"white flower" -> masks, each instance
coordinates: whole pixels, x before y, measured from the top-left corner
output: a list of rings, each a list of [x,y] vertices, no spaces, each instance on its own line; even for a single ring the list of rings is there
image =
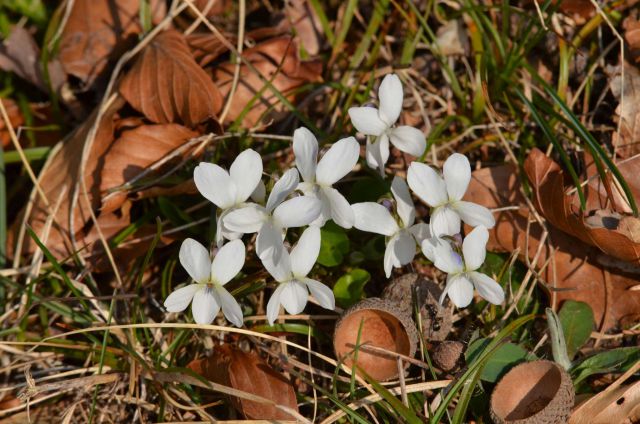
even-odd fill
[[[298,171],[290,168],[276,183],[267,200],[266,206],[250,203],[228,212],[224,218],[224,226],[230,230],[241,233],[251,233],[258,232],[256,243],[256,252],[261,259],[270,246],[274,248],[273,254],[279,255],[282,249],[282,242],[285,229],[308,225],[319,217],[322,209],[322,201],[309,196],[300,196],[284,201],[295,190],[299,183]]]
[[[495,225],[495,221],[490,210],[474,203],[461,200],[467,190],[471,177],[471,169],[468,159],[463,155],[454,152],[445,162],[443,168],[444,179],[433,169],[425,164],[413,161],[409,168],[407,178],[409,186],[417,196],[432,208],[430,219],[430,225],[431,233],[435,236],[459,234],[461,220],[474,227],[480,225],[491,228]]]
[[[323,284],[307,277],[317,259],[320,249],[321,236],[319,227],[311,226],[304,231],[297,243],[292,249],[290,253],[284,249],[278,260],[273,260],[277,255],[269,254],[264,255],[263,264],[267,270],[279,284],[267,304],[267,317],[270,325],[276,320],[279,313],[279,306],[282,305],[289,314],[298,314],[304,310],[310,292],[322,307],[331,310],[335,309],[335,300],[332,290]]]
[[[489,236],[488,231],[484,226],[476,226],[465,238],[462,244],[463,257],[453,250],[450,244],[444,240],[438,243],[434,250],[435,260],[434,265],[442,271],[447,273],[447,283],[440,299],[441,304],[447,294],[457,307],[467,307],[473,298],[474,286],[481,297],[494,304],[501,304],[505,298],[503,289],[497,282],[488,276],[475,271],[484,263],[486,252],[486,244]],[[423,246],[423,251],[429,249],[424,241]]]
[[[400,267],[409,263],[413,260],[416,252],[416,241],[419,245],[423,240],[431,237],[428,225],[423,223],[414,224],[415,220],[415,208],[405,181],[396,175],[392,182],[391,190],[396,202],[396,210],[400,219],[399,223],[394,219],[388,209],[382,205],[372,202],[365,202],[352,205],[355,216],[355,227],[360,230],[384,235],[388,237],[384,257],[384,267],[386,276],[390,278],[392,267]]]
[[[169,312],[180,312],[186,309],[193,300],[192,311],[194,319],[198,324],[211,324],[221,308],[226,318],[235,325],[239,327],[243,326],[243,317],[242,310],[233,296],[224,288],[225,284],[235,277],[242,268],[245,260],[245,246],[241,240],[234,240],[221,247],[212,262],[206,248],[193,239],[186,239],[182,243],[179,254],[180,262],[195,283],[178,289],[169,295],[163,304]]]
[[[425,152],[426,142],[424,134],[418,129],[408,126],[393,127],[398,119],[402,108],[403,98],[403,89],[399,77],[394,74],[389,74],[383,79],[378,90],[379,104],[379,109],[371,107],[353,107],[348,110],[353,125],[360,132],[366,135],[374,137],[373,143],[368,137],[366,149],[366,158],[368,165],[372,168],[378,168],[381,174],[384,174],[384,168],[389,156],[389,141],[400,150],[417,157],[421,156]]]
[[[224,237],[231,240],[239,238],[240,234],[234,233],[223,227],[223,217],[231,210],[244,204],[249,197],[259,197],[260,191],[264,192],[264,187],[261,182],[261,177],[263,168],[261,156],[252,149],[247,149],[238,155],[232,164],[228,172],[216,164],[201,162],[194,170],[194,182],[199,192],[207,199],[216,205],[220,210],[218,217],[216,239],[217,245],[221,246]]]
[[[293,149],[296,160],[296,165],[304,181],[298,187],[305,195],[316,197],[322,201],[322,211],[320,217],[312,224],[321,226],[325,224],[327,220],[333,219],[335,223],[344,228],[348,229],[353,226],[354,219],[353,212],[348,202],[341,193],[336,190],[333,185],[351,171],[357,162],[359,155],[359,145],[353,136],[336,141],[318,163],[318,143],[316,138],[307,128],[301,127],[294,132],[293,139]]]

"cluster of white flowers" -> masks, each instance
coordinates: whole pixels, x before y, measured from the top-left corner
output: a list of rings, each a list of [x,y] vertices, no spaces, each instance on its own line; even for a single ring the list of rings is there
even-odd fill
[[[495,305],[504,302],[504,289],[490,277],[476,271],[485,260],[488,229],[496,225],[491,212],[482,206],[462,200],[471,179],[471,167],[466,156],[455,153],[444,163],[442,175],[426,164],[412,161],[407,173],[407,182],[397,175],[392,179],[391,192],[395,202],[395,212],[380,203],[367,202],[350,205],[343,195],[333,186],[355,168],[360,154],[360,146],[353,136],[335,142],[318,161],[319,146],[316,138],[306,127],[294,131],[293,140],[296,168],[289,169],[276,181],[268,196],[262,179],[263,167],[261,156],[250,148],[240,153],[227,171],[216,164],[200,163],[194,171],[194,181],[199,192],[218,207],[216,240],[217,252],[212,261],[207,249],[195,240],[185,239],[180,250],[180,261],[195,283],[177,289],[166,298],[165,306],[170,313],[184,311],[191,302],[194,320],[201,324],[211,323],[221,309],[228,320],[237,326],[243,326],[242,308],[224,286],[241,271],[245,260],[245,246],[241,239],[243,234],[256,233],[255,250],[264,267],[278,284],[267,305],[267,319],[272,324],[278,317],[281,304],[289,314],[299,314],[305,308],[310,293],[323,308],[335,309],[333,290],[322,283],[307,277],[318,258],[321,244],[321,228],[329,220],[346,229],[353,228],[383,235],[387,238],[383,267],[388,278],[393,268],[412,263],[418,248],[439,269],[448,274],[441,302],[447,295],[456,306],[465,307],[471,302],[475,288],[482,297]],[[355,107],[348,110],[354,127],[367,137],[366,163],[384,176],[390,142],[400,150],[418,157],[425,152],[426,141],[422,131],[406,126],[394,126],[400,115],[403,101],[403,87],[397,75],[389,74],[383,80],[378,91],[379,107]],[[416,222],[416,212],[410,190],[430,208],[430,223]],[[306,226],[295,245],[289,250],[286,243],[287,229]],[[460,236],[461,221],[475,228],[462,240]]]

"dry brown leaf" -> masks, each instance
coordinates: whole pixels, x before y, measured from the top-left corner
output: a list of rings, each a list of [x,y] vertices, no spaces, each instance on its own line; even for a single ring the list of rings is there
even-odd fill
[[[614,327],[620,323],[633,322],[640,318],[640,291],[630,289],[638,284],[634,274],[601,265],[609,257],[601,253],[599,249],[587,245],[559,230],[549,226],[548,242],[542,246],[539,257],[535,265],[545,289],[549,293],[552,305],[557,307],[565,300],[571,299],[588,303],[593,310],[596,323],[603,332]],[[492,251],[512,253],[518,251],[522,259],[534,260],[544,231],[527,207],[521,193],[516,169],[512,166],[507,165],[481,169],[473,172],[473,176],[465,199],[492,208],[501,208],[509,206],[518,206],[518,210],[507,210],[496,213],[496,225],[490,232],[490,238],[487,248]]]
[[[140,0],[114,0],[106,1],[84,0],[76,0],[72,3],[63,3],[61,7],[65,8],[67,4],[74,5],[60,38],[59,57],[66,72],[75,76],[84,82],[89,84],[104,71],[109,61],[118,57],[137,41],[135,35],[143,31],[139,19]],[[166,14],[166,5],[164,1],[156,0],[151,0],[150,5],[153,23],[159,23]]]
[[[220,38],[210,32],[205,33],[193,33],[186,36],[186,40],[196,61],[201,67],[205,67],[229,50],[226,44],[222,42]],[[236,41],[236,37],[232,34],[224,34],[224,37],[235,46]]]
[[[595,11],[595,8],[590,0],[558,0],[553,3],[560,3],[559,10],[566,14],[575,18],[580,22],[578,23],[583,23],[587,19],[594,15]]]
[[[640,152],[640,70],[636,67],[625,62],[624,65],[624,79],[622,72],[622,66],[610,66],[606,68],[609,75],[611,90],[614,96],[619,102],[623,99],[623,103],[619,104],[615,111],[618,119],[620,120],[619,125],[620,131],[613,134],[612,141],[618,155],[622,157],[632,157]]]
[[[43,92],[48,93],[49,89],[45,78],[42,71],[40,59],[40,50],[33,37],[24,27],[14,26],[11,31],[10,35],[0,45],[0,69],[8,72],[12,72],[21,78],[37,87]],[[52,89],[57,92],[65,81],[66,77],[60,63],[56,60],[53,60],[48,63],[48,71]]]
[[[293,96],[292,91],[305,83],[319,81],[321,77],[322,65],[319,61],[301,61],[296,43],[290,36],[284,36],[265,41],[243,52],[243,57],[253,65],[264,78],[268,79],[277,90],[290,100]],[[247,66],[243,64],[240,71],[240,77],[237,89],[232,100],[226,121],[235,121],[251,101],[251,108],[242,121],[245,128],[252,128],[260,124],[261,118],[268,110],[272,112],[269,117],[261,120],[265,122],[268,118],[277,119],[278,115],[285,111],[284,107],[269,87],[265,87],[265,83]],[[225,97],[229,94],[236,64],[226,63],[214,69],[214,80]]]
[[[579,211],[574,210],[573,203],[573,197],[566,194],[563,172],[558,164],[537,149],[533,149],[525,161],[524,168],[532,186],[535,205],[539,212],[555,227],[578,238],[588,244],[598,247],[606,254],[625,261],[636,262],[640,259],[640,220],[632,216],[621,215],[613,211],[601,209],[593,211],[586,217]]]
[[[623,22],[623,27],[625,31],[624,37],[628,44],[629,49],[633,58],[634,58],[636,62],[640,61],[640,21],[631,17],[627,17]]]
[[[101,172],[100,189],[103,199],[101,208],[102,212],[109,212],[117,209],[126,199],[127,191],[119,191],[105,198],[105,196],[109,190],[120,186],[136,176],[150,165],[161,159],[190,139],[198,136],[199,134],[185,127],[175,124],[162,124],[160,125],[143,125],[131,130],[124,131],[121,135],[110,147],[103,159],[104,163]]]
[[[299,40],[302,47],[309,55],[313,56],[317,55],[323,42],[324,34],[320,20],[309,0],[290,0],[285,3],[284,12],[291,26],[295,29],[295,33]]]
[[[233,345],[223,345],[215,348],[213,355],[205,359],[193,361],[188,366],[195,372],[216,383],[228,386],[238,390],[272,400],[276,404],[284,406],[298,412],[298,408],[294,389],[291,383],[267,364],[256,352],[246,353]],[[248,419],[277,420],[293,419],[294,417],[271,405],[234,397],[230,397],[233,405],[239,411]]]
[[[206,17],[211,18],[220,15],[229,10],[232,4],[231,0],[193,0],[194,6],[203,13]],[[193,16],[196,17],[198,16],[189,9],[188,9]]]
[[[0,100],[5,108],[11,125],[15,129],[24,123],[24,118],[17,103],[11,99],[5,98]],[[12,145],[10,134],[7,126],[4,119],[0,119],[0,140],[2,147],[6,149],[7,146]]]
[[[214,117],[222,106],[222,98],[218,89],[211,79],[195,61],[182,34],[174,30],[167,30],[158,35],[142,52],[131,69],[122,80],[119,89],[120,93],[133,107],[155,123],[182,123],[192,127],[205,120]]]

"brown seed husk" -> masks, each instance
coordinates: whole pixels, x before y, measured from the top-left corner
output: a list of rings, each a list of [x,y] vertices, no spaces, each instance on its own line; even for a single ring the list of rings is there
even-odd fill
[[[499,382],[493,392],[491,399],[491,417],[496,424],[559,424],[566,423],[570,416],[575,399],[575,393],[571,379],[567,372],[555,362],[542,360],[519,364],[509,371]]]
[[[433,350],[431,357],[437,367],[446,372],[449,372],[457,369],[462,355],[464,351],[465,346],[462,342],[456,341],[443,341],[436,346]]]
[[[418,307],[420,312],[421,326],[424,339],[431,341],[442,341],[446,339],[451,330],[453,323],[452,318],[453,316],[452,309],[445,307],[439,303],[439,299],[442,293],[442,289],[434,282],[426,279],[418,274],[414,273],[409,273],[395,279],[383,290],[382,298],[388,299],[397,303],[402,310],[410,316],[414,316],[414,304]]]
[[[346,365],[353,366],[354,351],[358,341],[358,335],[360,331],[359,345],[363,347],[357,351],[357,366],[376,380],[383,381],[395,378],[399,375],[396,356],[377,351],[366,350],[366,345],[376,347],[413,357],[416,351],[418,342],[418,333],[411,316],[406,314],[396,303],[387,299],[369,298],[361,301],[345,311],[336,324],[334,335],[334,347],[337,358],[343,360]],[[404,367],[409,365],[405,360]]]

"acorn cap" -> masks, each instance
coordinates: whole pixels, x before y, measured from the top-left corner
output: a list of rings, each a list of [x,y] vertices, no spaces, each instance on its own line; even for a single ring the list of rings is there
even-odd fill
[[[410,316],[414,316],[414,303],[419,308],[422,332],[425,340],[434,341],[441,341],[445,340],[450,332],[453,325],[453,314],[452,309],[442,306],[439,301],[442,291],[438,284],[415,273],[409,273],[394,279],[386,286],[381,297],[396,302],[403,311]]]
[[[365,346],[377,347],[404,355],[413,357],[416,351],[418,342],[418,333],[411,316],[402,311],[396,303],[385,299],[375,298],[369,298],[361,301],[346,310],[336,324],[333,341],[336,357],[347,365],[352,367],[359,331],[360,335],[359,344],[363,347],[357,351],[357,365],[370,376],[379,381],[389,380],[398,377],[397,357],[382,352],[367,350]],[[403,366],[408,367],[409,363],[405,361]]]
[[[431,355],[431,357],[437,367],[446,372],[450,372],[457,368],[465,347],[464,343],[457,341],[444,341],[435,346]]]
[[[539,360],[521,364],[511,369],[500,381],[495,388],[491,397],[491,417],[496,424],[559,424],[568,422],[575,399],[575,392],[570,376],[562,367],[551,361]]]

